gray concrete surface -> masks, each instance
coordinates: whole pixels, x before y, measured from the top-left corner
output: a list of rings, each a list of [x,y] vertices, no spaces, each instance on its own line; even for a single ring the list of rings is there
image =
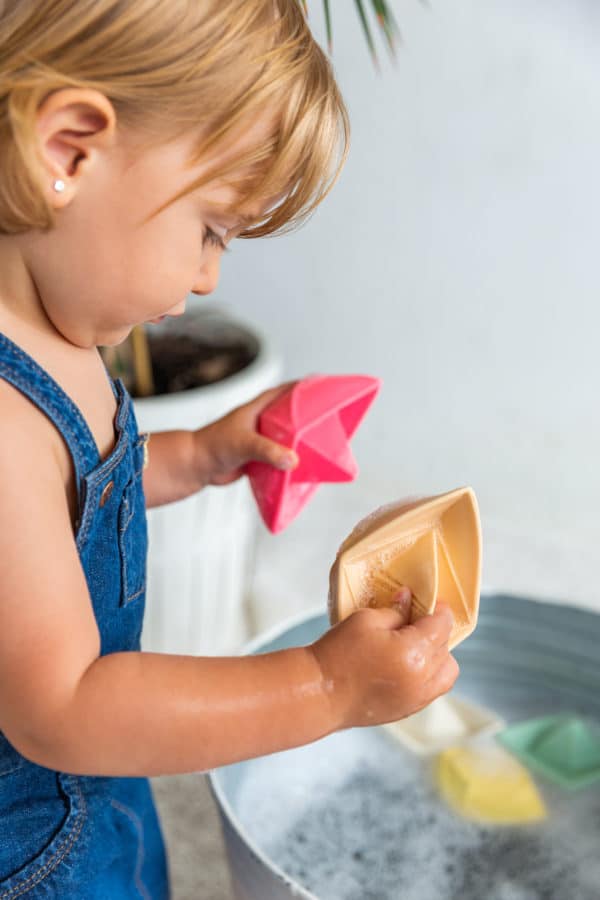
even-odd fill
[[[169,859],[173,900],[233,900],[218,815],[205,779],[202,775],[192,774],[154,778],[152,784],[163,827]]]

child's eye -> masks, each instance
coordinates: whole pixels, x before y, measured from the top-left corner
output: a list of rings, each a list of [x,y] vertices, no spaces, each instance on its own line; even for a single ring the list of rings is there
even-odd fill
[[[203,239],[202,246],[204,248],[208,244],[215,246],[225,252],[229,252],[229,249],[223,240],[222,237],[215,232],[208,226],[206,226]]]

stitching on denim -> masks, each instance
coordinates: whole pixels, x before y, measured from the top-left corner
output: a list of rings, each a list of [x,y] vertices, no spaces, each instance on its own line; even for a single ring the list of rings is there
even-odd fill
[[[128,605],[132,602],[145,591],[146,585],[145,578],[142,585],[142,586],[137,592],[127,597],[124,605]]]
[[[138,834],[138,849],[136,861],[135,876],[135,884],[144,900],[152,900],[141,878],[141,872],[145,854],[143,827],[140,817],[129,807],[116,800],[111,798],[111,802],[112,806],[121,812],[132,821]]]
[[[0,360],[0,371],[13,386],[18,388],[36,404],[58,428],[66,442],[73,460],[75,470],[76,490],[78,501],[78,514],[83,517],[78,532],[77,542],[82,531],[84,509],[81,502],[81,488],[84,478],[84,471],[87,460],[79,445],[80,437],[52,400],[52,395],[47,399],[32,385],[26,382],[25,378],[21,372],[13,372],[5,363]],[[92,435],[84,420],[83,436],[87,442]],[[41,367],[37,367],[48,382],[48,386],[52,388],[52,382]],[[15,348],[15,354],[27,362],[27,357],[20,352],[19,348]],[[95,442],[91,445],[98,459],[100,457]],[[63,393],[69,404],[68,394],[67,396],[57,383],[56,386]],[[77,414],[77,409],[71,401],[71,405]],[[82,418],[80,413],[75,419]]]
[[[73,443],[67,442],[75,463],[76,475],[80,480],[83,478],[83,466],[85,459],[78,445],[78,436],[67,419],[65,419],[61,412],[51,402],[46,406],[42,395],[38,393],[34,387],[21,379],[20,373],[14,373],[0,360],[0,371],[13,386],[23,389],[23,393],[31,399],[35,398],[40,409],[45,413],[52,412],[54,419],[49,415],[50,420],[62,427],[69,437],[73,439]],[[31,394],[27,393],[31,390]]]
[[[70,407],[74,416],[79,422],[86,439],[90,442],[97,455],[99,456],[98,448],[91,432],[83,415],[79,409],[62,387],[41,367],[39,363],[17,345],[4,336],[5,340],[10,341],[9,346],[9,350],[28,366],[32,365],[36,373],[41,379],[54,393],[58,393],[59,397],[65,401],[68,407]]]
[[[125,428],[121,434],[116,445],[113,449],[112,453],[97,467],[93,469],[87,474],[88,478],[97,481],[103,480],[115,467],[121,460],[128,448],[129,444],[129,437]],[[119,448],[119,442],[121,445]]]
[[[122,499],[122,504],[126,504],[128,510],[126,519],[123,523],[119,523],[119,531],[121,535],[125,534],[133,517],[135,509],[135,502],[130,502],[128,494],[130,493],[129,489],[131,484],[131,481],[127,483],[124,491],[124,495]]]
[[[134,450],[137,451],[141,448],[141,455],[142,457],[140,467],[135,469],[135,477],[142,476],[143,471],[146,466],[146,461],[145,457],[146,455],[145,446],[148,442],[150,437],[150,432],[145,432],[141,433],[138,433],[138,438],[135,443]]]
[[[117,381],[119,384],[116,395],[117,399],[117,406],[116,423],[120,428],[121,431],[126,432],[126,427],[127,419],[132,415],[133,407],[130,396],[127,391],[121,379],[119,377]]]
[[[12,385],[19,388],[31,399],[35,398],[39,407],[62,431],[74,461],[80,521],[75,542],[79,550],[83,547],[89,530],[92,512],[92,491],[88,492],[90,501],[87,505],[81,503],[81,485],[86,475],[87,459],[81,444],[92,452],[95,466],[101,458],[98,447],[91,431],[80,410],[60,385],[31,357],[4,335],[0,334],[0,341],[6,344],[9,350],[22,365],[33,367],[42,382],[52,392],[46,397],[38,390],[36,385],[29,382],[21,369],[12,370],[5,361],[0,360],[0,371]],[[117,421],[122,428],[117,442],[122,442],[122,447],[114,459],[105,460],[109,465],[104,469],[102,463],[97,470],[93,468],[91,472],[97,472],[100,478],[105,477],[120,461],[128,444],[128,437],[126,425],[128,416],[134,416],[133,408],[121,379],[109,379],[117,402]],[[56,395],[63,400],[80,426],[81,434],[76,431],[61,412],[56,403]]]
[[[127,553],[124,541],[126,532],[134,516],[136,509],[136,502],[129,502],[128,495],[132,494],[136,485],[136,479],[134,475],[125,485],[122,503],[127,502],[129,509],[126,521],[121,525],[119,522],[119,533],[118,538],[121,561],[122,585],[122,606],[126,606],[146,591],[146,578],[144,575],[140,589],[132,594],[128,594],[128,572]]]
[[[132,594],[128,594],[127,590],[128,586],[127,567],[127,555],[124,548],[121,546],[121,542],[119,538],[119,544],[122,563],[122,597],[123,595],[122,605],[126,606],[136,599],[138,597],[145,592],[146,586],[146,579],[145,572],[140,589]]]
[[[122,568],[121,571],[122,582],[121,586],[122,596],[122,605],[126,605],[128,601],[127,590],[128,586],[127,575],[127,555],[120,536],[119,537],[119,550],[121,557]]]
[[[29,366],[33,364],[36,373],[48,388],[64,401],[80,425],[84,437],[97,457],[100,455],[95,441],[87,423],[79,409],[58,383],[31,357],[16,345],[12,345],[12,352],[24,363]],[[21,372],[11,373],[7,364],[0,362],[0,368],[2,368],[5,374],[11,374],[17,378],[24,378]],[[27,387],[32,391],[38,401],[42,402],[44,398],[38,392],[35,384],[27,383]],[[61,417],[61,413],[53,408],[58,417]],[[49,400],[52,401],[52,394],[50,394]]]
[[[121,449],[115,451],[115,457],[105,469],[101,468],[94,470],[85,477],[87,483],[89,487],[85,502],[81,522],[77,534],[76,544],[80,551],[83,547],[86,539],[97,507],[97,498],[100,482],[115,469],[122,460],[125,453],[128,447],[128,438],[123,432],[123,439]]]
[[[81,808],[74,813],[74,818],[70,832],[57,846],[54,854],[40,867],[36,871],[32,872],[26,880],[13,886],[0,894],[0,900],[11,900],[29,891],[47,877],[54,868],[64,859],[80,836],[87,814],[86,802],[77,779],[73,778],[73,783]]]
[[[22,762],[17,762],[12,768],[5,770],[0,771],[0,779],[19,770],[22,766]]]
[[[119,530],[118,539],[119,550],[121,561],[121,573],[122,583],[121,587],[122,595],[122,605],[126,605],[128,601],[127,591],[128,587],[127,568],[127,556],[126,549],[124,545],[124,533]]]

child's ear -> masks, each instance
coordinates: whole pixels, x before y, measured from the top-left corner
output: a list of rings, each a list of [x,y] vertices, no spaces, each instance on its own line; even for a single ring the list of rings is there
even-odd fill
[[[36,113],[36,125],[38,140],[38,150],[43,168],[43,176],[47,184],[47,193],[54,208],[60,208],[68,204],[76,191],[82,175],[96,163],[99,152],[112,146],[116,136],[116,115],[113,105],[100,91],[81,89],[62,89],[52,93],[42,104]],[[64,183],[59,192],[54,189],[54,185],[58,181]]]

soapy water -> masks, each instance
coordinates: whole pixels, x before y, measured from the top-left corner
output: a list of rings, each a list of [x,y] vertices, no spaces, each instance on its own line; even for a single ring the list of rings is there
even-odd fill
[[[380,727],[339,732],[308,746],[227,767],[216,778],[244,840],[255,846],[268,862],[320,900],[600,900],[600,782],[574,792],[565,790],[531,771],[549,813],[546,821],[516,826],[484,825],[462,818],[445,804],[435,784],[432,760],[414,755]],[[460,697],[495,713],[510,724],[560,712],[600,722],[600,666],[597,649],[600,638],[600,617],[572,609],[495,594],[483,600],[477,632],[456,651],[461,668]],[[323,630],[325,618],[318,618],[319,628],[299,626],[268,646],[268,650],[306,641]]]
[[[541,779],[536,779],[549,811],[548,819],[540,823],[515,826],[490,826],[464,819],[448,808],[438,793],[432,774],[432,762],[416,757],[379,729],[356,729],[304,748],[255,762],[251,777],[242,781],[235,806],[238,817],[253,841],[273,863],[321,900],[568,900],[598,900],[600,896],[600,784],[578,792],[566,792]]]

